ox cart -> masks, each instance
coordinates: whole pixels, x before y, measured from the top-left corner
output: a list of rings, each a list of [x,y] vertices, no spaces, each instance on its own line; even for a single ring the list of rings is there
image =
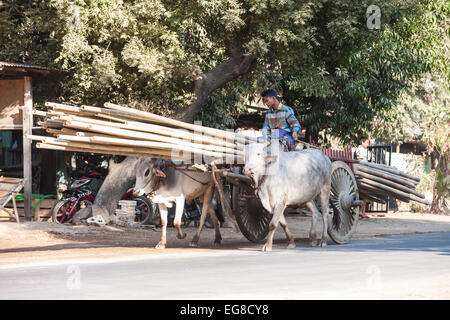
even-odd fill
[[[196,161],[197,156],[221,159],[230,157],[235,160],[243,157],[245,143],[258,141],[255,137],[248,137],[235,133],[186,123],[146,112],[112,104],[105,102],[105,108],[88,106],[77,107],[47,102],[48,111],[32,111],[35,116],[43,117],[44,121],[37,122],[52,136],[27,136],[30,139],[39,141],[36,147],[56,150],[171,159],[188,160],[196,165],[180,167],[179,170],[210,170],[221,199],[222,209],[226,212],[232,212],[241,232],[249,241],[260,242],[268,236],[271,214],[264,209],[259,198],[255,194],[252,178],[242,174],[243,165],[235,161],[217,168],[214,161]],[[332,161],[330,206],[328,233],[331,239],[338,244],[344,244],[348,242],[356,228],[362,199],[370,201],[382,202],[385,195],[407,202],[414,201],[429,204],[423,195],[414,190],[420,180],[394,168],[352,160],[351,146],[342,150],[323,149],[324,154]],[[226,199],[223,189],[224,179],[231,190],[231,199]]]
[[[426,205],[430,205],[423,194],[418,193],[414,188],[419,184],[420,179],[405,173],[395,168],[385,165],[360,161],[353,159],[351,146],[347,146],[344,150],[322,149],[324,153],[332,162],[329,221],[328,222],[328,235],[336,244],[344,244],[348,242],[356,228],[359,216],[360,207],[364,204],[363,200],[372,202],[385,203],[388,197],[406,202],[414,201]],[[232,195],[231,199],[233,214],[242,233],[247,239],[253,242],[262,242],[267,236],[272,215],[264,209],[255,192],[250,178],[241,174],[241,167],[232,168],[233,173],[224,173],[226,180],[232,184]]]
[[[333,241],[338,244],[344,244],[349,241],[356,227],[359,214],[359,206],[363,204],[359,197],[357,182],[353,170],[353,164],[359,161],[352,160],[351,149],[352,148],[341,151],[326,149],[322,150],[332,161],[330,204],[330,211],[328,227],[328,234]],[[241,174],[242,170],[241,166],[236,166],[227,171],[219,173],[231,184],[231,205],[232,211],[241,232],[249,241],[256,242],[260,242],[264,241],[269,231],[269,226],[272,216],[268,211],[264,209],[259,199],[255,194],[255,190],[252,184],[252,179],[247,176]]]

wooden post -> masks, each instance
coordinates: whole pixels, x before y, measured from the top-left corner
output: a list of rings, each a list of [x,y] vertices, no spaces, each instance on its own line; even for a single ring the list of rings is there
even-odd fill
[[[32,159],[31,140],[27,139],[27,135],[32,135],[32,123],[33,119],[32,114],[33,103],[31,77],[26,76],[24,79],[24,105],[22,115],[23,113],[23,175],[25,184],[24,187],[24,215],[26,221],[32,221]]]

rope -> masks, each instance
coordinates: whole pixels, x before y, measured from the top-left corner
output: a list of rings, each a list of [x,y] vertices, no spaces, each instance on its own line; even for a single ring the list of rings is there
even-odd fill
[[[210,183],[208,182],[202,182],[196,179],[189,175],[185,172],[183,171],[178,171],[181,173],[187,176],[193,180],[203,185],[206,185]]]

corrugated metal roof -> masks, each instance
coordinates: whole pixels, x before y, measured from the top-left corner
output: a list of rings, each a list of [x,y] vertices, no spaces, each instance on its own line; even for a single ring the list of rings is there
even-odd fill
[[[26,64],[7,62],[0,61],[0,73],[2,73],[2,71],[7,71],[26,72],[48,73],[51,72],[58,72],[59,70],[53,68],[38,66],[36,65]]]

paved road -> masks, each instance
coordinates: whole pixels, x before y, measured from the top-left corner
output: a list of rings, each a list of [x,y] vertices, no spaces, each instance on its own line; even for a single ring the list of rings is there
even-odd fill
[[[175,254],[153,255],[122,259],[63,261],[33,265],[4,266],[0,268],[0,299],[193,299],[425,299],[450,299],[450,233],[434,233],[355,240],[346,245],[330,245],[325,248],[310,248],[303,244],[294,249],[284,249],[280,243],[276,245],[273,252],[267,253],[252,249],[245,249]]]

